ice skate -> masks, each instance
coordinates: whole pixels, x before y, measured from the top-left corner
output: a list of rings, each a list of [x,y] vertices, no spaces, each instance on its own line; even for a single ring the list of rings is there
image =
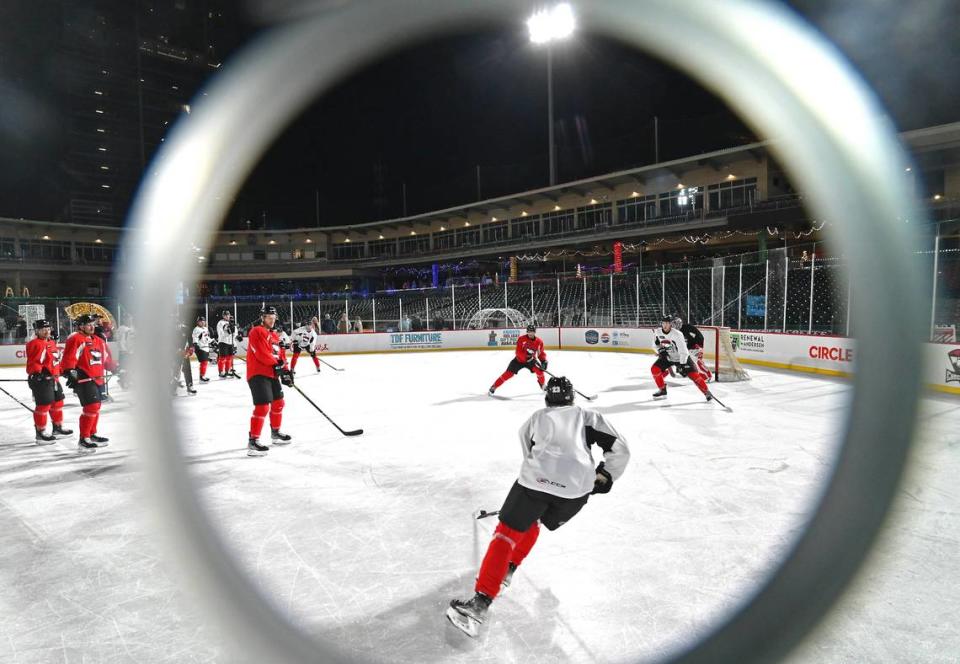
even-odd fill
[[[90,435],[89,440],[97,446],[95,447],[106,447],[109,443],[109,439],[105,437],[100,436],[94,433]]]
[[[488,390],[488,395],[493,396],[496,390],[496,388],[495,386],[491,386]]]
[[[478,591],[471,600],[452,600],[446,614],[449,621],[456,627],[472,638],[476,638],[479,632],[479,627],[483,622],[492,600]]]
[[[55,435],[71,435],[73,432],[73,430],[65,429],[62,424],[54,424],[53,426],[52,433]]]
[[[292,438],[290,435],[283,433],[278,429],[271,429],[271,440],[273,444],[279,446],[286,445],[290,444]]]
[[[96,452],[98,445],[87,438],[80,438],[78,445],[78,453],[82,455],[86,455],[91,454]]]
[[[659,399],[666,398],[667,394],[667,390],[665,386],[653,394],[653,398],[655,399]]]
[[[203,383],[210,382],[210,379],[204,376],[199,378],[199,381]]]
[[[37,445],[48,445],[56,441],[56,439],[53,435],[49,435],[45,433],[43,429],[36,428],[36,436],[35,441]]]
[[[258,438],[250,437],[248,441],[247,456],[265,456],[269,450],[269,447],[259,444]]]
[[[517,565],[512,562],[508,564],[508,569],[504,578],[501,584],[502,588],[506,588],[510,586],[514,574],[517,569]]]

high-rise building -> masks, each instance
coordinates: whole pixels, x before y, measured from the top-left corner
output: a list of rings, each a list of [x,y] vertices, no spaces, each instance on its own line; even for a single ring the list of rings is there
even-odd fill
[[[225,0],[94,0],[83,4],[65,0],[60,4],[62,37],[58,63],[58,73],[67,122],[66,150],[62,160],[66,201],[63,219],[76,223],[121,224],[144,170],[169,129],[182,114],[191,112],[190,103],[210,74],[218,68],[227,47],[220,46],[227,27]]]

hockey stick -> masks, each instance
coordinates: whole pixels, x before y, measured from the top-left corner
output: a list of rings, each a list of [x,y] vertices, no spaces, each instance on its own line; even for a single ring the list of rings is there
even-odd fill
[[[28,379],[0,379],[0,382],[28,382]]]
[[[0,391],[1,391],[22,406],[28,410],[33,414],[34,410],[15,397],[4,389],[0,387]]]
[[[498,515],[500,510],[488,511],[481,509],[476,513],[476,519],[478,520]]]
[[[302,391],[295,383],[292,387],[293,387],[319,412],[336,428],[345,436],[355,436],[363,434],[363,429],[359,429],[346,431],[338,425],[321,409],[315,404],[313,400]]]
[[[340,372],[344,371],[344,369],[335,367],[321,358],[318,357],[317,359],[324,364],[333,369]]]
[[[595,394],[591,396],[585,394],[574,388],[574,391],[579,395],[588,401],[592,401],[596,399],[598,395]],[[552,377],[557,377],[548,371],[538,364],[539,367],[543,372]]]
[[[733,412],[732,409],[725,404],[720,400],[711,392],[711,396],[713,401],[715,401],[722,407],[729,412]]]

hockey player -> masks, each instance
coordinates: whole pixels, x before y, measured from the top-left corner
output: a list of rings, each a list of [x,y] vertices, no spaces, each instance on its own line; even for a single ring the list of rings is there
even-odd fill
[[[698,372],[704,376],[705,382],[710,382],[713,376],[707,367],[704,358],[703,348],[704,346],[704,336],[698,328],[690,323],[684,323],[680,316],[676,315],[671,325],[680,331],[685,340],[687,348],[696,365]]]
[[[230,310],[223,310],[222,317],[217,326],[218,356],[218,362],[219,378],[231,377],[241,378],[234,370],[233,363],[237,345],[242,339],[234,324]]]
[[[536,327],[531,323],[526,329],[526,334],[519,338],[516,346],[515,355],[505,372],[500,376],[488,390],[488,394],[493,395],[498,388],[522,369],[526,368],[536,375],[540,388],[544,390],[545,380],[543,370],[547,369],[547,359],[542,340],[536,336]]]
[[[313,321],[304,321],[303,325],[293,330],[292,339],[292,356],[290,362],[291,371],[294,371],[299,358],[300,353],[305,350],[310,354],[317,372],[320,372],[320,363],[316,353],[316,344],[318,337]]]
[[[35,403],[34,418],[37,445],[46,445],[55,442],[55,436],[45,433],[48,412],[52,421],[52,434],[68,435],[74,432],[63,428],[63,406],[64,394],[59,382],[59,363],[60,353],[56,343],[53,339],[50,323],[42,318],[34,322],[35,337],[27,344],[26,349],[28,384],[33,394]]]
[[[92,317],[83,313],[74,321],[78,330],[67,339],[61,363],[61,371],[66,378],[67,386],[75,391],[83,408],[80,416],[78,450],[82,454],[94,453],[97,448],[107,446],[108,438],[97,435],[100,406],[102,397],[99,386],[103,384],[105,369],[115,371],[116,367],[102,338],[94,334],[94,321]]]
[[[177,395],[177,387],[185,385],[186,390],[189,395],[194,395],[198,393],[194,387],[191,360],[194,350],[191,332],[187,325],[175,321],[177,343],[175,361],[172,374],[171,391],[173,395]],[[183,377],[183,383],[180,382],[181,373]]]
[[[280,343],[280,337],[275,329],[277,314],[275,307],[267,305],[261,312],[261,324],[253,327],[249,334],[246,360],[247,366],[247,381],[253,398],[254,408],[251,419],[248,443],[248,456],[265,456],[270,447],[258,443],[264,422],[269,413],[271,432],[271,442],[276,445],[288,445],[292,437],[281,432],[282,412],[284,405],[284,395],[281,385],[293,386],[293,373],[287,366],[284,350]]]
[[[673,328],[673,317],[665,316],[661,322],[661,327],[654,331],[654,349],[659,357],[650,369],[659,390],[652,396],[656,399],[667,397],[667,391],[664,376],[668,371],[670,366],[676,366],[681,376],[689,377],[697,386],[709,402],[713,397],[705,383],[703,375],[699,373],[687,349],[686,343],[680,330]]]
[[[201,383],[210,382],[206,375],[207,367],[209,360],[209,355],[211,339],[209,333],[206,320],[204,316],[199,316],[192,332],[192,339],[193,347],[199,363],[199,380]]]
[[[599,413],[574,405],[574,392],[571,382],[563,377],[552,377],[547,385],[545,397],[546,408],[537,411],[524,423],[519,432],[523,459],[519,477],[512,486],[499,512],[499,521],[482,562],[475,584],[475,595],[469,600],[452,600],[446,614],[451,623],[471,637],[476,637],[491,604],[503,587],[508,586],[514,573],[537,541],[541,523],[549,530],[555,530],[575,516],[587,502],[591,494],[609,492],[614,482],[622,476],[630,457],[627,442]],[[595,467],[591,449],[595,443],[602,451],[603,461]]]

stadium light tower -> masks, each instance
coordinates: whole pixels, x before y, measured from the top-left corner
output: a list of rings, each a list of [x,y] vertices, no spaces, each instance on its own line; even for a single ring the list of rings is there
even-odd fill
[[[527,25],[531,42],[536,45],[546,45],[547,57],[548,124],[549,160],[549,185],[556,185],[556,161],[554,135],[553,100],[552,67],[552,42],[569,37],[575,29],[575,21],[571,4],[563,3],[549,8],[538,10],[527,21]]]

